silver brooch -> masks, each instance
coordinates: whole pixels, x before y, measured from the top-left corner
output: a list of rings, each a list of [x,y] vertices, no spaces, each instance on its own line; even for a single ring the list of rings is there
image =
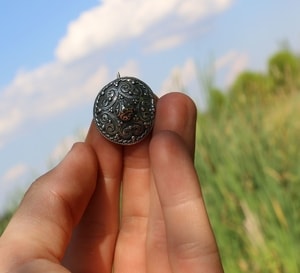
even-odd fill
[[[101,134],[107,139],[115,143],[123,145],[131,145],[141,141],[151,132],[154,124],[157,97],[152,91],[149,86],[139,79],[132,77],[122,77],[118,74],[117,78],[102,88],[95,99],[93,114],[94,120],[97,127]]]

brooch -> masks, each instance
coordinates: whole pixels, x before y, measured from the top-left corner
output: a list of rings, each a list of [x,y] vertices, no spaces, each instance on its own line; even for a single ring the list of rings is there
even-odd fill
[[[118,74],[117,78],[103,87],[98,94],[95,100],[93,111],[93,119],[100,133],[107,139],[112,142],[123,145],[131,145],[139,142],[149,135],[152,130],[154,123],[157,97],[146,83],[134,77],[122,77]]]

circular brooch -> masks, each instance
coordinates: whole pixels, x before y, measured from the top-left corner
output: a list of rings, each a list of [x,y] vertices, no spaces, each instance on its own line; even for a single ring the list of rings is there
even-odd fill
[[[118,74],[117,78],[103,87],[98,94],[95,100],[93,112],[93,118],[98,129],[104,137],[112,142],[123,145],[131,145],[141,141],[151,132],[154,124],[157,97],[152,91],[149,86],[139,79],[132,77],[122,77]]]

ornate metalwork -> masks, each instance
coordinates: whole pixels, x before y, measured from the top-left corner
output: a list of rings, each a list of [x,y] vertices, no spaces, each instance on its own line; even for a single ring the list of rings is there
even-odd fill
[[[153,127],[155,116],[157,98],[148,85],[136,78],[132,77],[120,77],[118,73],[118,78],[103,87],[98,94],[95,100],[93,112],[94,120],[98,129],[103,136],[112,142],[123,145],[131,145],[141,141],[148,135],[149,135]]]

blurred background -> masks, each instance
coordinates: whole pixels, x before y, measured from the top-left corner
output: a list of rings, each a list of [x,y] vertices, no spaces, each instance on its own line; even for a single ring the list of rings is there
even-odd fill
[[[199,111],[197,133],[196,164],[212,224],[215,231],[225,269],[229,272],[300,272],[300,262],[297,256],[300,249],[300,94],[300,37],[299,18],[300,2],[296,0],[243,1],[239,0],[146,0],[142,1],[134,0],[75,1],[57,0],[50,1],[32,0],[30,6],[25,1],[5,0],[0,2],[0,216],[0,234],[5,226],[21,197],[32,181],[57,163],[75,141],[83,139],[91,121],[93,102],[99,90],[118,75],[138,77],[150,85],[155,93],[160,96],[171,91],[181,91],[191,96],[197,104]]]

